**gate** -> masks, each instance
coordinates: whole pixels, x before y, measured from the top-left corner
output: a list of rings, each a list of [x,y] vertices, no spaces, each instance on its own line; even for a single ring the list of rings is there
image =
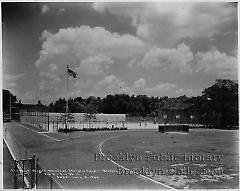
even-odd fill
[[[25,189],[29,189],[36,188],[37,178],[37,171],[36,166],[37,168],[37,162],[34,154],[31,158],[24,159],[18,160],[14,160],[14,188],[17,189],[21,188]]]
[[[37,160],[34,154],[31,158],[18,160],[14,160],[14,188],[17,189],[21,189],[19,188],[26,189],[62,189],[61,185],[51,176],[46,175],[38,160],[38,158]]]

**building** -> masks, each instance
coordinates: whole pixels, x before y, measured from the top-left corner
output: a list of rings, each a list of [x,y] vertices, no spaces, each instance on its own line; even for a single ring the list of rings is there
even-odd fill
[[[19,100],[19,101],[13,109],[12,115],[12,119],[16,120],[20,120],[20,113],[22,116],[24,112],[26,116],[26,113],[30,113],[31,111],[31,113],[35,112],[36,114],[36,112],[40,113],[44,112],[48,112],[48,106],[42,104],[39,100],[37,104],[22,104],[21,100]]]
[[[196,117],[196,113],[194,109],[193,104],[182,103],[176,102],[171,102],[173,103],[168,103],[159,109],[158,118],[159,123],[170,124],[174,123],[181,124],[187,124],[194,123]]]
[[[17,108],[18,106],[19,110],[32,111],[48,111],[48,106],[42,104],[40,100],[39,100],[37,104],[22,104],[20,99],[18,103],[17,104]]]

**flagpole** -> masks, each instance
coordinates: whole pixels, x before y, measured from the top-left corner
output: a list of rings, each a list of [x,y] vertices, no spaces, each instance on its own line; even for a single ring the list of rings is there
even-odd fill
[[[12,118],[12,116],[11,112],[12,114],[11,109],[11,92],[10,94],[10,113],[9,111],[10,115],[10,122]]]
[[[65,129],[67,134],[67,130],[68,126],[67,128],[68,124],[68,66],[67,64],[67,67],[66,76],[67,74],[66,79],[66,85],[67,91],[66,106],[66,118],[64,119],[66,120]]]

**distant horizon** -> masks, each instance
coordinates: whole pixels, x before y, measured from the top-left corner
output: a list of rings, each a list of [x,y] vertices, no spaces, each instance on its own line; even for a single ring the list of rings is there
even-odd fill
[[[68,101],[69,100],[72,99],[72,100],[80,97],[84,99],[88,99],[90,97],[101,98],[101,99],[105,98],[109,95],[114,95],[112,96],[119,95],[128,95],[130,97],[135,96],[133,97],[142,96],[146,96],[150,98],[152,97],[155,98],[162,98],[167,97],[169,99],[173,99],[178,98],[184,96],[188,97],[189,98],[202,96],[203,92],[201,92],[201,94],[193,96],[188,96],[184,94],[183,95],[179,95],[174,97],[170,97],[166,95],[164,96],[158,97],[160,96],[152,96],[144,94],[140,94],[136,95],[134,94],[118,93],[112,94],[114,93],[110,94],[112,93],[105,95],[101,96],[97,96],[91,95],[87,97],[78,96],[74,97],[69,97]],[[36,101],[35,103],[31,102],[33,103],[25,103],[25,102],[23,103],[21,98],[19,99],[16,95],[12,94],[15,96],[16,96],[18,103],[19,101],[19,100],[21,100],[22,105],[23,104],[34,104],[38,103],[39,100],[43,105],[47,105],[47,106],[59,100],[60,99],[66,99],[66,97],[59,97],[52,101],[53,102],[45,103],[43,104],[42,100],[41,99]],[[231,80],[232,81],[238,84],[238,80]],[[5,90],[10,91],[12,93],[11,91],[7,89],[2,89]],[[220,79],[223,80],[228,80],[230,79]],[[216,80],[218,80],[217,78]],[[214,85],[213,83],[212,85]],[[208,88],[207,86],[206,88]]]

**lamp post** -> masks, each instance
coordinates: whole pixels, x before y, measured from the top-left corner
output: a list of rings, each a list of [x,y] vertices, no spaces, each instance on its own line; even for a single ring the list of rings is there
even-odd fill
[[[191,122],[191,126],[193,126],[193,122],[194,116],[192,115],[190,116]]]
[[[206,96],[207,106],[207,126],[209,126],[209,107],[208,102],[212,100],[211,98],[207,97]]]
[[[180,125],[180,115],[178,115],[180,114],[176,115],[176,121],[179,122]]]
[[[167,121],[167,117],[169,117],[165,114],[163,115],[164,121],[164,125],[166,125]]]

